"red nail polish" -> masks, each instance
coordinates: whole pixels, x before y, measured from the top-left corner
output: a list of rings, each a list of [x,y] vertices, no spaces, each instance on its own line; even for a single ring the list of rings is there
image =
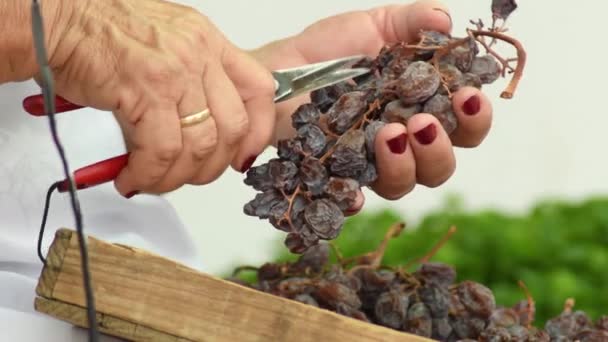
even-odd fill
[[[359,209],[354,209],[350,208],[346,210],[346,214],[349,215],[353,215],[359,212],[361,210]]]
[[[133,191],[131,192],[126,194],[125,196],[128,200],[129,199],[136,195],[140,193],[140,191]]]
[[[242,166],[240,171],[243,173],[249,170],[257,158],[257,156],[252,156],[245,160],[245,161]]]
[[[407,145],[407,136],[404,132],[398,136],[387,141],[387,144],[391,152],[397,154],[401,154],[405,152]]]
[[[477,114],[480,110],[481,103],[478,95],[475,95],[471,97],[466,101],[465,101],[462,108],[464,113],[468,115],[473,115]]]
[[[418,142],[423,145],[428,145],[432,143],[435,139],[437,135],[437,131],[436,126],[432,123],[427,126],[421,130],[413,134]]]

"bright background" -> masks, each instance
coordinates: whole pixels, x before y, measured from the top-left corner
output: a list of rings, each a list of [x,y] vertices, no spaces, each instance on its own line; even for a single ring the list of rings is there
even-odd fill
[[[495,207],[516,211],[524,210],[538,199],[549,197],[581,198],[608,190],[605,177],[608,166],[602,135],[608,121],[603,101],[607,72],[603,63],[607,51],[603,24],[607,7],[606,2],[586,0],[569,3],[524,0],[509,22],[510,34],[522,41],[529,55],[524,77],[513,100],[503,100],[498,97],[508,80],[499,80],[485,91],[494,101],[495,117],[492,131],[483,145],[475,150],[457,150],[458,166],[455,175],[441,187],[434,189],[419,187],[403,199],[388,203],[367,190],[366,208],[392,207],[412,218],[416,218],[439,205],[447,193],[463,194],[470,208]],[[186,187],[167,195],[186,225],[194,231],[198,244],[202,246],[203,270],[214,273],[222,272],[236,263],[257,264],[266,261],[272,248],[283,235],[266,222],[242,214],[242,206],[254,196],[254,191],[242,183],[243,175],[229,171],[220,180],[204,188]],[[337,13],[383,5],[390,2],[365,0],[347,1],[310,0],[306,1],[246,0],[200,1],[191,0],[186,2],[207,14],[230,39],[242,48],[252,48],[278,38],[297,33],[314,21]],[[452,13],[455,35],[462,35],[469,19],[489,18],[490,0],[443,0]],[[256,161],[260,164],[275,155],[275,150],[271,148]]]

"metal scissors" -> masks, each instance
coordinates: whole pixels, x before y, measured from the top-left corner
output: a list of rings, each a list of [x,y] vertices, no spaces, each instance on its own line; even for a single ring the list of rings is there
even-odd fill
[[[300,95],[369,73],[369,68],[351,67],[357,62],[365,58],[364,54],[351,56],[292,68],[272,71],[275,82],[275,103],[284,101]],[[77,190],[84,189],[114,180],[127,164],[130,153],[126,153],[80,168],[74,172],[73,177]],[[26,97],[23,101],[23,107],[31,116],[46,116],[43,94]],[[58,96],[55,96],[56,114],[76,110],[84,107],[70,102]],[[67,179],[60,182],[57,188],[59,192],[69,192],[69,183]]]

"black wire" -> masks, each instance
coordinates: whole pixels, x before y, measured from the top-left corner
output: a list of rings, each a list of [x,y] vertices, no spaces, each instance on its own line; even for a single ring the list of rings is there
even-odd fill
[[[37,249],[38,255],[43,264],[46,265],[46,260],[42,253],[42,245],[45,227],[48,216],[48,213],[50,205],[50,201],[52,194],[58,187],[61,182],[57,182],[52,184],[50,188],[48,189],[45,201],[44,210],[38,238]]]
[[[88,259],[88,253],[83,231],[82,216],[78,199],[77,197],[75,184],[69,168],[66,156],[58,135],[54,116],[55,112],[55,100],[53,78],[52,73],[48,64],[44,39],[44,32],[43,21],[39,5],[38,0],[32,0],[32,26],[34,45],[36,52],[36,57],[41,70],[42,90],[44,99],[45,113],[48,117],[53,139],[60,156],[65,176],[69,183],[69,191],[71,203],[75,220],[80,250],[83,278],[85,290],[89,330],[89,341],[94,342],[99,341],[99,335],[97,327],[95,305],[91,282]]]

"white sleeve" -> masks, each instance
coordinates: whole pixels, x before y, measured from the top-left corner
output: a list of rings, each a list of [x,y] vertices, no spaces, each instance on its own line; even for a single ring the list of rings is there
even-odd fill
[[[70,324],[46,315],[36,312],[34,308],[35,281],[33,279],[10,272],[0,271],[0,282],[4,291],[0,291],[0,335],[2,341],[37,342],[41,341],[50,342],[88,342],[88,337],[86,330],[74,326]],[[123,340],[103,335],[99,342],[118,342]]]

